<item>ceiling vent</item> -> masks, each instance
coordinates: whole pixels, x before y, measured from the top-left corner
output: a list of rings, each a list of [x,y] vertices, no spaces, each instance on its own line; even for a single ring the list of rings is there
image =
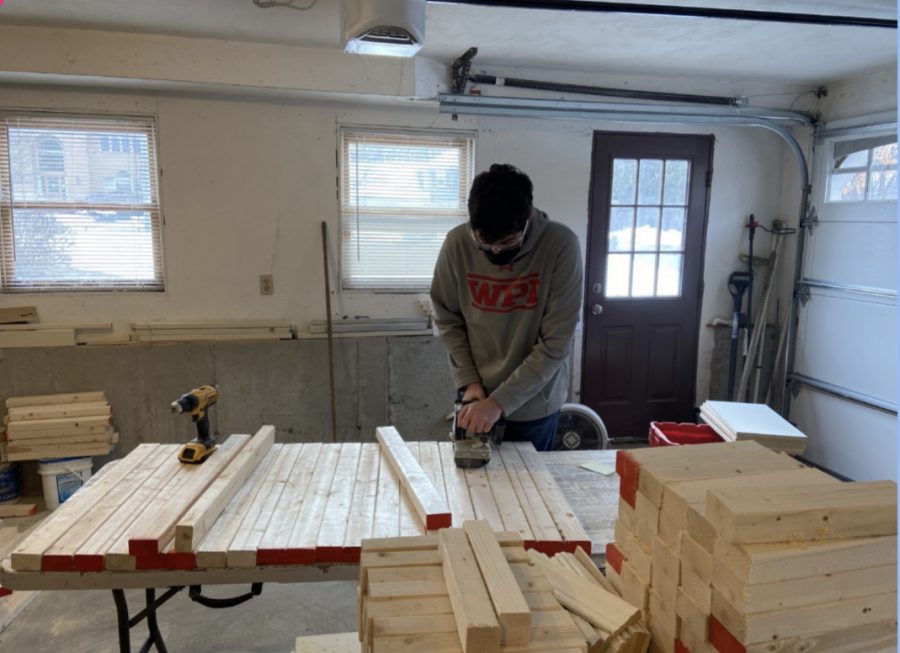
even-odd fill
[[[412,57],[420,50],[424,43],[425,29],[425,11],[426,0],[343,0],[342,15],[342,35],[345,52],[359,54],[402,57]]]

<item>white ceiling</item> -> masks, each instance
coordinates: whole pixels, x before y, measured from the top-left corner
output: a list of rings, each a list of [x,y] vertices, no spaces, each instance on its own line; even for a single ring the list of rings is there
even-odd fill
[[[429,2],[427,6],[426,43],[423,55],[449,64],[472,44],[479,48],[475,69],[488,69],[494,65],[618,74],[770,80],[817,84],[888,66],[897,60],[897,31],[892,29],[821,26],[659,16],[490,8]],[[320,0],[308,11],[257,8],[248,0],[8,0],[0,8],[0,23],[117,30],[332,48],[340,47],[339,22],[340,0]],[[894,0],[756,0],[752,4],[738,0],[666,0],[669,4],[762,10],[859,16],[896,19]]]

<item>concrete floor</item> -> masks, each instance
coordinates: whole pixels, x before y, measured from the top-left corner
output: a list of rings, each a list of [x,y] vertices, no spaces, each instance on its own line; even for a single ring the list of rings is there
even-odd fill
[[[289,653],[293,651],[295,638],[301,635],[347,632],[357,630],[356,601],[356,583],[351,581],[293,584],[265,584],[260,595],[237,607],[225,609],[210,609],[190,601],[185,590],[169,600],[159,611],[160,629],[170,653]],[[115,609],[111,591],[92,590],[88,591],[43,591],[0,635],[0,651],[12,653],[25,652],[64,651],[72,653],[116,652],[118,647]],[[204,593],[220,598],[248,592],[248,586],[204,587]],[[130,612],[135,613],[143,607],[143,590],[126,591]],[[132,628],[132,650],[137,651],[146,635],[146,624]]]

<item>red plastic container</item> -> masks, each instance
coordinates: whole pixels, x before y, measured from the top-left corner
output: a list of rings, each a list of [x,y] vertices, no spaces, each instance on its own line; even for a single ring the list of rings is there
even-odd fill
[[[673,446],[712,443],[724,441],[712,427],[706,424],[701,424],[666,422],[651,422],[648,439],[650,446]]]

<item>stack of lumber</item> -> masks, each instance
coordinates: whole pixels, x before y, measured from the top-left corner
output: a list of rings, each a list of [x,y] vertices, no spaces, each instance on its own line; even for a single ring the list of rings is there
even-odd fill
[[[111,409],[102,390],[81,393],[10,397],[5,402],[7,413],[4,418],[7,461],[14,461],[83,456],[107,455],[118,440],[118,435],[111,426]]]
[[[132,340],[139,342],[198,342],[282,340],[294,338],[290,322],[265,320],[248,320],[242,321],[178,322],[136,323],[132,324]]]
[[[656,649],[670,653],[768,653],[778,651],[831,651],[845,653],[896,650],[896,485],[891,482],[846,484],[751,441],[620,451],[616,464],[622,481],[615,541],[607,550],[607,574],[626,599],[643,607]]]
[[[451,442],[404,442],[392,427],[378,428],[379,443],[274,443],[274,426],[263,427],[246,446],[231,442],[251,436],[232,436],[202,466],[186,465],[177,462],[178,445],[142,444],[125,457],[102,483],[89,490],[84,487],[59,508],[43,539],[27,540],[10,562],[16,571],[111,572],[139,569],[211,569],[358,562],[362,539],[424,535],[428,530],[479,518],[486,520],[494,531],[514,531],[530,547],[549,554],[590,548],[590,540],[531,443],[508,443],[486,468],[465,470],[455,467]],[[230,461],[232,447],[241,447]]]
[[[591,574],[598,571],[590,562],[578,572],[561,563],[553,563],[540,553],[526,551],[521,538],[515,533],[495,533],[486,521],[466,521],[461,528],[448,528],[427,536],[363,540],[360,564],[359,610],[359,636],[363,652],[437,651],[451,653],[615,651],[621,653],[646,651],[647,636],[635,628],[640,611],[603,589]]]
[[[40,323],[36,307],[31,306],[0,308],[0,346],[5,348],[28,347],[72,346],[109,338],[112,330],[112,323]]]
[[[775,451],[802,454],[805,450],[807,439],[804,434],[768,406],[763,404],[717,401],[705,401],[701,406],[700,415],[725,441],[730,442],[741,440],[754,440]]]

